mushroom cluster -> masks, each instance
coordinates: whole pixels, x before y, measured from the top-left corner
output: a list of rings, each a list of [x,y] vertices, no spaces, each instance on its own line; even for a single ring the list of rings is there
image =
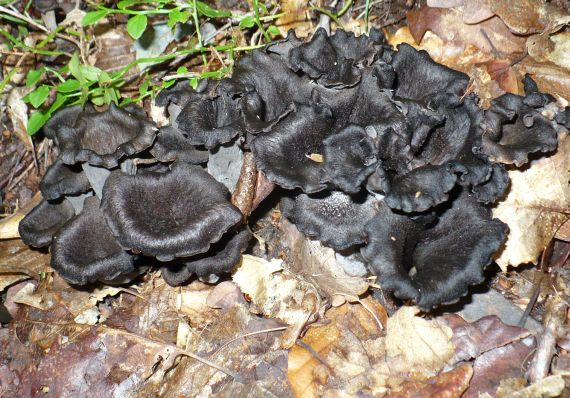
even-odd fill
[[[539,92],[531,77],[525,77],[525,96],[506,94],[494,100],[489,110],[480,109],[476,95],[467,93],[469,76],[434,62],[427,53],[403,44],[393,51],[378,31],[358,37],[338,29],[332,37],[319,28],[310,41],[302,41],[293,33],[238,60],[231,77],[216,81],[202,81],[195,90],[183,81],[160,93],[155,102],[167,108],[173,126],[157,129],[136,106],[99,112],[92,109],[71,108],[56,115],[44,129],[60,150],[59,157],[41,182],[44,200],[20,225],[23,240],[36,247],[52,243],[52,266],[73,284],[112,279],[133,270],[138,258],[154,257],[161,265],[165,280],[174,286],[188,281],[193,275],[204,276],[230,271],[247,246],[252,234],[242,223],[242,214],[229,201],[229,191],[205,170],[209,157],[221,146],[236,145],[243,151],[251,151],[256,165],[268,180],[282,188],[281,211],[302,233],[345,255],[357,253],[383,286],[401,299],[409,299],[426,309],[457,300],[472,285],[483,281],[483,271],[506,239],[508,226],[492,217],[490,207],[506,193],[510,181],[505,166],[521,167],[533,157],[555,151],[558,140],[557,129],[565,125],[565,113],[550,121],[541,110],[555,99]],[[69,199],[90,190],[96,192],[79,207]],[[140,167],[147,159],[157,162],[151,167]]]

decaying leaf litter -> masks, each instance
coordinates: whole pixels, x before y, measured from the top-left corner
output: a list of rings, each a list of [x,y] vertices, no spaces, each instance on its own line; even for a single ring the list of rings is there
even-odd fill
[[[221,283],[210,284],[195,280],[183,287],[169,287],[157,271],[150,270],[128,285],[71,287],[49,268],[49,254],[29,249],[16,239],[2,241],[2,285],[5,290],[5,305],[12,318],[3,333],[2,396],[158,396],[239,395],[316,396],[321,395],[424,396],[557,396],[563,394],[568,373],[567,283],[568,233],[568,139],[560,141],[556,154],[534,161],[522,170],[510,170],[511,190],[493,212],[514,231],[497,261],[505,272],[490,278],[492,289],[476,293],[464,308],[458,305],[429,314],[392,301],[379,280],[367,279],[364,274],[349,275],[338,265],[332,250],[306,238],[284,219],[271,201],[260,202],[272,185],[243,169],[233,201],[244,214],[254,211],[256,244],[250,254],[243,256],[234,273]],[[566,73],[563,56],[566,15],[563,5],[519,2],[528,17],[521,23],[501,1],[484,1],[475,8],[483,14],[472,17],[471,2],[429,2],[429,7],[411,4],[394,4],[394,13],[386,12],[384,1],[372,6],[365,19],[366,4],[340,4],[327,15],[326,4],[309,9],[293,2],[283,4],[282,25],[310,35],[318,25],[342,26],[359,34],[366,30],[366,19],[372,26],[383,26],[407,7],[407,27],[385,26],[391,44],[405,42],[427,49],[437,61],[466,72],[471,79],[469,88],[488,103],[504,91],[522,94],[521,77],[529,72],[542,91],[552,93],[561,105],[566,105]],[[7,216],[2,225],[8,237],[36,190],[39,177],[54,155],[48,140],[31,142],[23,130],[28,111],[14,99],[3,121],[8,154],[1,157],[11,171],[1,180]],[[17,70],[7,81],[7,95],[26,91],[21,82],[27,57],[3,53],[4,71]],[[208,66],[200,66],[200,59],[183,60],[187,66],[171,65],[168,73],[194,78],[193,70],[203,71],[224,59],[213,51]],[[243,29],[236,33],[245,45],[260,42],[268,26],[259,26],[243,17]],[[15,209],[10,197],[19,199],[23,209]],[[133,38],[122,33],[128,50]],[[536,262],[520,271],[511,267]],[[536,47],[537,39],[549,45]],[[479,301],[488,305],[474,309]],[[463,20],[449,16],[468,15]]]

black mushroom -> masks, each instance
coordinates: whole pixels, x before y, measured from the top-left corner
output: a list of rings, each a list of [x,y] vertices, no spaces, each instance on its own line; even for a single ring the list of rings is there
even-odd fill
[[[19,233],[24,243],[34,247],[42,247],[50,244],[55,233],[69,220],[75,215],[75,210],[70,202],[64,198],[53,202],[43,200],[27,214],[19,224]]]
[[[123,247],[147,255],[155,257],[161,261],[170,261],[177,257],[186,257],[206,252],[213,243],[217,242],[228,229],[241,221],[242,215],[238,209],[230,203],[228,190],[200,167],[182,163],[175,163],[169,171],[164,173],[151,171],[135,175],[128,175],[119,170],[112,172],[104,186],[101,207],[107,221],[114,234]]]
[[[126,274],[134,270],[134,258],[125,251],[114,237],[104,218],[99,206],[100,202],[97,197],[93,196],[86,199],[84,203],[83,211],[68,222],[55,234],[51,248],[52,257],[51,265],[63,278],[72,283],[81,285],[97,281],[111,281],[122,274]]]
[[[483,272],[506,238],[508,226],[492,218],[490,207],[506,194],[509,186],[508,168],[522,166],[529,158],[556,151],[558,134],[570,125],[570,110],[552,113],[554,97],[541,93],[530,77],[524,79],[525,96],[506,94],[494,100],[489,110],[482,110],[476,95],[467,93],[469,76],[434,62],[428,54],[403,43],[395,50],[386,45],[380,32],[358,37],[340,30],[330,37],[320,28],[308,42],[289,32],[287,37],[239,59],[230,78],[200,82],[195,90],[183,81],[157,95],[156,103],[167,108],[173,124],[158,131],[140,109],[132,106],[99,112],[90,107],[72,107],[56,114],[43,130],[58,145],[61,161],[55,164],[41,186],[47,198],[59,203],[44,202],[20,224],[23,240],[36,245],[47,245],[55,233],[54,268],[70,282],[82,283],[109,278],[132,269],[133,256],[155,257],[168,284],[181,285],[193,277],[230,272],[248,246],[252,235],[239,210],[231,204],[229,192],[206,171],[215,169],[216,151],[251,151],[258,170],[284,191],[280,210],[305,234],[336,250],[362,254],[370,271],[379,277],[378,283],[401,299],[411,300],[426,310],[458,299],[483,279]],[[98,257],[80,244],[77,249],[96,259],[91,271],[86,262],[64,262],[66,248],[63,237],[84,229],[85,220],[110,230],[89,238],[92,247],[110,233],[114,239],[103,245]],[[65,204],[68,196],[89,189],[75,163],[80,163],[95,193],[102,198],[99,210],[96,198],[89,198],[84,211],[74,217],[72,209],[59,211],[65,216],[44,219],[36,214]],[[103,192],[90,176],[95,165],[105,167]],[[30,238],[29,231],[37,226],[45,238]]]

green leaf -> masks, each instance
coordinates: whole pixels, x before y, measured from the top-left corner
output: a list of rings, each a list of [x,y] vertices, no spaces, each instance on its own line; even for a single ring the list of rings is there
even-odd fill
[[[255,18],[252,16],[246,16],[240,21],[239,26],[241,29],[245,29],[253,27],[255,24]]]
[[[39,68],[41,69],[33,70],[33,69],[28,72],[26,79],[26,86],[29,87],[35,85],[40,79],[45,72],[44,68]]]
[[[27,128],[27,132],[30,136],[34,134],[42,128],[49,118],[49,115],[43,113],[38,111],[32,113],[28,121]]]
[[[150,80],[146,80],[139,88],[139,93],[140,95],[144,95],[148,90],[150,82],[148,81]]]
[[[94,66],[88,65],[80,65],[79,68],[83,77],[88,81],[94,82],[99,81],[99,78],[102,72],[102,70]]]
[[[81,71],[80,66],[79,57],[77,53],[74,53],[69,62],[68,65],[69,70],[73,77],[74,76],[81,84],[81,85],[85,85],[86,84],[86,80]]]
[[[30,103],[36,108],[37,108],[42,105],[49,95],[50,91],[50,86],[45,85],[41,85],[40,87],[30,93],[26,96]]]
[[[100,73],[99,78],[98,80],[100,85],[107,85],[108,83],[112,83],[112,80],[109,74],[105,71],[101,70]]]
[[[163,80],[162,85],[163,88],[168,88],[172,86],[176,83],[176,80],[174,79],[170,79],[172,80]]]
[[[213,8],[206,4],[200,1],[196,1],[196,5],[199,13],[205,16],[212,18],[218,18],[227,17],[231,16],[231,12],[220,10]]]
[[[179,74],[184,74],[188,72],[188,68],[184,66],[182,66],[178,68],[176,73]]]
[[[108,14],[108,10],[96,10],[98,11],[93,11],[89,12],[83,17],[82,22],[82,26],[86,26],[94,24],[104,17]]]
[[[58,93],[55,100],[50,107],[47,113],[47,114],[51,116],[51,114],[57,110],[62,106],[63,106],[67,99],[67,97]]]
[[[176,8],[169,12],[168,17],[168,21],[167,23],[168,27],[172,29],[176,24],[177,23],[186,23],[189,19],[191,15],[190,12],[186,11],[182,11],[178,8]]]
[[[97,96],[99,97],[95,97],[91,98],[91,102],[95,105],[97,106],[101,106],[105,104],[105,100],[104,96]]]
[[[144,32],[147,26],[147,16],[144,14],[138,14],[128,20],[127,26],[127,30],[131,37],[135,39],[135,40],[140,38]]]
[[[272,36],[280,36],[281,34],[281,32],[277,26],[273,25],[271,25],[266,29],[267,33],[268,33]]]
[[[190,85],[195,91],[198,86],[200,79],[196,77],[190,79]]]
[[[137,3],[139,1],[135,0],[122,0],[117,3],[117,7],[120,9],[125,9]]]
[[[64,82],[56,86],[56,90],[61,93],[69,93],[77,91],[80,89],[81,85],[78,80],[74,79],[69,79]]]

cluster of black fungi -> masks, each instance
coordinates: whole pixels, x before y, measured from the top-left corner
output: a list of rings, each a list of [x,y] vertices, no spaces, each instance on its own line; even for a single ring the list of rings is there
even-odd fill
[[[178,286],[193,278],[231,272],[253,237],[239,210],[231,203],[229,190],[206,171],[210,152],[221,146],[236,145],[243,151],[252,151],[256,167],[272,182],[282,188],[281,211],[300,231],[339,252],[359,254],[384,288],[427,309],[454,301],[466,294],[468,286],[482,282],[483,271],[506,240],[508,227],[492,217],[490,207],[505,195],[510,181],[505,167],[517,167],[557,149],[558,134],[570,125],[570,110],[562,110],[549,119],[543,111],[555,98],[539,92],[530,76],[524,78],[525,96],[505,94],[494,100],[488,110],[480,109],[477,96],[467,93],[469,76],[434,62],[427,53],[402,43],[396,51],[387,46],[379,31],[357,37],[340,29],[330,37],[320,28],[309,41],[300,41],[292,31],[286,38],[254,51],[237,62],[232,77],[216,81],[202,81],[194,91],[185,80],[160,93],[155,102],[167,110],[173,125],[159,129],[138,106],[114,107],[100,113],[91,107],[72,106],[57,113],[44,128],[44,134],[54,141],[59,155],[40,183],[43,200],[19,225],[23,242],[36,247],[51,245],[52,266],[65,280],[78,285],[98,281],[115,281],[135,271],[141,259],[155,258],[167,283]]]

